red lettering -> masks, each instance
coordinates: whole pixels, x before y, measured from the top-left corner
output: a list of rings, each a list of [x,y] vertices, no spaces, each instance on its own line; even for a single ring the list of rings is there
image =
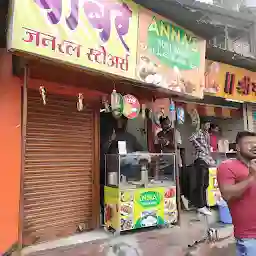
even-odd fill
[[[256,82],[252,82],[252,93],[256,94]]]
[[[238,93],[244,95],[249,95],[251,91],[251,81],[250,77],[246,76],[245,76],[240,80],[239,80],[236,88]]]
[[[225,83],[224,92],[231,95],[232,94],[234,93],[235,76],[236,75],[229,72],[227,72],[226,75]]]

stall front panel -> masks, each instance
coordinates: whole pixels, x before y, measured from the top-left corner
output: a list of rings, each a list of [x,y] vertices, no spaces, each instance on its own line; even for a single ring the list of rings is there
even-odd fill
[[[83,111],[78,112],[76,106],[77,97],[57,96],[48,92],[46,105],[43,104],[41,97],[38,91],[28,90],[28,107],[27,136],[25,158],[24,183],[24,209],[23,240],[30,243],[45,241],[75,233],[78,228],[85,230],[92,228],[93,190],[93,153],[94,133],[93,110],[87,106]]]

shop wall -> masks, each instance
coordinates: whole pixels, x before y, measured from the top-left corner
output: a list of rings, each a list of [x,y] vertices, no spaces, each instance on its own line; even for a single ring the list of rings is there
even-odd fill
[[[0,49],[0,130],[0,157],[1,161],[0,182],[0,254],[5,251],[17,241],[18,237],[19,204],[20,194],[20,172],[21,160],[20,156],[21,142],[21,93],[20,80],[12,76],[12,59],[11,54],[7,54],[6,49]]]

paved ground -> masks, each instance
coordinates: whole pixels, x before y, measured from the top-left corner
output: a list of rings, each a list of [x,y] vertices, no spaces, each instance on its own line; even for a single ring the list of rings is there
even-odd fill
[[[235,244],[233,240],[227,239],[229,240],[225,240],[220,243],[217,243],[213,245],[202,245],[201,248],[199,248],[196,254],[193,255],[200,256],[218,256],[222,255],[229,256],[234,256],[236,255],[235,248]]]
[[[209,255],[210,256],[217,256],[222,255],[229,256],[233,256],[237,255],[235,253],[235,244],[233,243],[229,245],[221,248],[216,248],[212,249],[212,250]]]
[[[91,242],[79,244],[71,246],[62,247],[50,250],[32,253],[26,256],[157,256],[168,256],[172,255],[177,256],[186,256],[191,254],[186,254],[189,252],[188,245],[201,238],[205,232],[205,227],[202,222],[191,221],[190,217],[185,216],[182,221],[183,225],[180,227],[176,227],[169,229],[161,229],[144,232],[137,232],[133,234],[122,235],[118,237],[112,237],[111,239],[103,240],[98,240]],[[221,240],[214,244],[203,244],[190,251],[192,255],[203,256],[218,256],[220,255],[231,256],[235,255],[234,246],[234,241],[232,237]],[[228,228],[224,233],[223,230],[219,233],[221,237],[232,236],[232,229]]]
[[[162,244],[166,244],[166,241],[156,243],[152,240],[145,248],[143,244],[140,244],[137,251],[135,247],[127,247],[127,243],[116,244],[111,247],[106,246],[105,248],[100,247],[95,244],[91,244],[88,248],[88,245],[84,244],[72,247],[66,248],[68,247],[47,251],[34,253],[29,256],[33,256],[71,256],[145,256],[143,255],[152,256],[158,255],[161,256],[168,256],[172,255],[179,256],[187,256],[191,255],[202,256],[217,256],[221,255],[230,256],[235,256],[235,246],[233,242],[228,242],[226,241],[220,245],[219,244],[211,245],[202,245],[194,251],[187,251],[185,247],[183,248],[176,244],[170,243],[168,247],[161,247]],[[187,254],[189,252],[192,254]]]

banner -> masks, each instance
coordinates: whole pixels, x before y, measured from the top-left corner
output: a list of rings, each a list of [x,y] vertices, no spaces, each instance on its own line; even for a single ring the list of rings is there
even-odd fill
[[[122,190],[118,188],[106,187],[105,185],[104,190],[105,219],[106,226],[113,228],[116,230],[125,231],[129,230],[155,226],[160,226],[166,224],[173,224],[177,221],[178,213],[176,201],[176,186],[168,187],[142,188]]]
[[[80,67],[84,67],[111,73],[130,78],[134,78],[135,74],[137,43],[138,13],[138,6],[130,0],[42,0],[13,0],[12,11],[12,20],[10,25],[8,46],[9,50],[29,53],[30,54],[69,63]]]
[[[207,60],[206,65],[205,80],[206,78],[205,87],[205,93],[212,95],[212,96],[221,97],[229,100],[241,102],[249,102],[256,103],[256,72],[252,72],[245,69],[232,66],[225,64]]]
[[[166,88],[179,93],[195,97],[202,98],[204,89],[205,54],[205,49],[206,45],[205,40],[200,38],[158,15],[144,8],[140,8],[139,17],[138,46],[136,76],[140,81]]]

